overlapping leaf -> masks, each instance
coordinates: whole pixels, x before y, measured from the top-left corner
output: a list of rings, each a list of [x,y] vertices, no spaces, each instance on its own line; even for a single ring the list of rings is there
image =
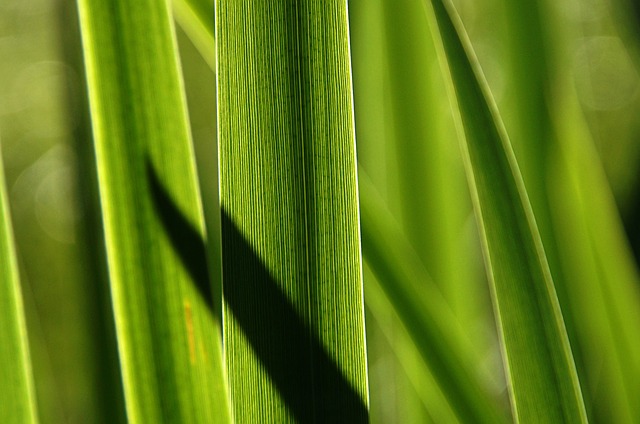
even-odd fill
[[[230,413],[222,363],[219,329],[207,271],[203,222],[180,71],[177,60],[171,16],[166,2],[153,0],[135,1],[113,1],[79,0],[80,17],[87,75],[111,288],[128,418],[132,423],[179,422],[200,423],[229,422]]]

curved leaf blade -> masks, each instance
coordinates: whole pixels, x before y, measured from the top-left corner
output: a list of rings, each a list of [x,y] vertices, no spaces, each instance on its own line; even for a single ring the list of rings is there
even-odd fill
[[[538,231],[517,165],[507,137],[461,24],[450,3],[445,0],[430,0],[429,12],[442,43],[441,49],[451,77],[452,98],[458,113],[465,140],[461,144],[474,204],[482,236],[496,314],[501,333],[505,363],[510,384],[512,406],[516,420],[524,422],[587,422],[586,414],[579,383],[564,323]]]

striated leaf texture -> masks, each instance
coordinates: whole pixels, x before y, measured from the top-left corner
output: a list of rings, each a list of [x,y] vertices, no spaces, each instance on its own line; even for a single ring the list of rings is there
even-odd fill
[[[260,1],[236,0],[216,2],[216,32],[220,181],[222,224],[224,318],[225,353],[235,417],[238,423],[275,422],[368,422],[368,400],[364,336],[361,261],[346,1]]]

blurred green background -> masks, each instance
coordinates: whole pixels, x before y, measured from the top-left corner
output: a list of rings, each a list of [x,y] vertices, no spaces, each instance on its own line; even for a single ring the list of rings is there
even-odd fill
[[[112,423],[123,419],[116,354],[104,266],[95,179],[75,4],[64,0],[1,0],[0,9],[0,134],[20,267],[41,423]],[[570,131],[578,127],[588,131],[586,150],[595,147],[636,260],[640,251],[640,48],[639,5],[625,0],[564,0],[546,3],[539,15],[525,13],[524,2],[509,0],[461,0],[455,1],[513,142],[542,230],[562,237],[562,187],[571,184],[560,174],[555,178],[553,164],[562,157],[551,140],[551,122],[563,121]],[[470,354],[497,399],[506,404],[506,391],[480,247],[445,88],[423,8],[404,0],[349,0],[358,158],[362,168],[374,183],[468,335],[475,349]],[[448,422],[455,419],[386,299],[366,282],[367,326],[372,423]],[[215,133],[215,75],[179,26],[177,31],[209,233],[218,234],[217,183]],[[543,28],[527,49],[518,44],[528,24]],[[543,67],[560,82],[534,84],[536,67]],[[553,117],[524,123],[520,112],[530,99],[529,115],[552,113]],[[564,98],[566,90],[576,93],[580,119]],[[544,95],[552,104],[547,111],[536,111],[535,97]],[[375,278],[365,267],[365,281]],[[546,220],[556,223],[545,229]]]

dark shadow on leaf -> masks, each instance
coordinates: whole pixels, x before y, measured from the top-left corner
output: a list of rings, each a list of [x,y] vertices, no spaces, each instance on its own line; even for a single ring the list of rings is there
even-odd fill
[[[297,421],[303,423],[368,423],[368,410],[360,396],[343,375],[338,366],[312,332],[302,321],[265,266],[224,210],[222,210],[224,298],[259,360]],[[147,174],[155,208],[166,232],[176,252],[207,304],[212,308],[212,295],[207,270],[205,244],[202,238],[180,211],[168,192],[159,179],[150,161],[147,161]]]
[[[368,423],[368,410],[360,396],[343,374],[336,363],[307,325],[303,322],[266,267],[226,212],[222,210],[223,284],[225,301],[269,376],[298,422],[305,423]]]
[[[162,184],[149,159],[147,159],[146,166],[147,176],[151,191],[155,209],[174,249],[212,313],[217,316],[214,310],[211,286],[208,273],[205,243],[202,237],[180,211],[168,192]]]

